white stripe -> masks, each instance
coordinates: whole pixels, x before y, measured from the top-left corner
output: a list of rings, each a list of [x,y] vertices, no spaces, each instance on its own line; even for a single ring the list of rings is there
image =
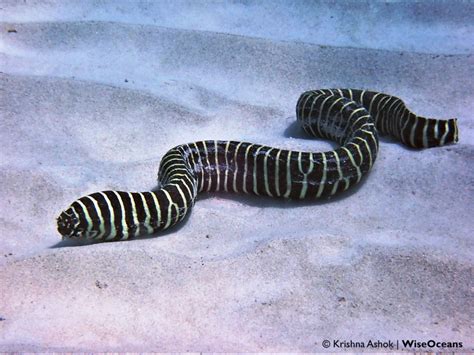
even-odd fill
[[[390,134],[390,128],[393,117],[390,116],[390,111],[394,105],[399,101],[395,100],[390,104],[386,112],[386,116],[387,116],[384,123],[385,123],[385,132],[388,134]],[[392,99],[393,97],[389,98]]]
[[[366,140],[363,139],[359,137],[355,137],[355,139],[357,139],[363,142],[366,146],[369,157],[369,168],[373,167],[372,166],[372,156],[370,148]]]
[[[321,179],[316,197],[318,198],[321,196],[325,186],[327,175],[327,163],[326,154],[323,152],[321,152],[323,160],[322,176]]]
[[[142,192],[138,193],[140,196],[141,197],[144,208],[145,218],[144,225],[147,230],[147,234],[149,234],[153,233],[153,229],[150,224],[150,212],[145,198]]]
[[[99,239],[99,240],[104,236],[105,232],[105,224],[104,219],[101,212],[100,208],[97,201],[93,198],[90,196],[85,196],[91,200],[98,215],[99,221],[99,234],[95,236],[95,239]]]
[[[399,133],[401,115],[400,110],[404,108],[404,103],[399,98],[399,103],[396,107],[394,111],[394,118],[391,125],[392,133],[396,138],[400,138],[400,131]]]
[[[401,138],[403,143],[407,145],[406,139],[405,130],[410,120],[410,116],[411,112],[404,106],[405,109],[401,115],[401,116],[400,120],[405,117],[405,114],[408,113],[404,123],[403,123],[402,127],[400,131]]]
[[[423,135],[422,137],[423,147],[426,148],[428,147],[428,139],[427,135],[428,123],[428,119],[425,119],[425,123],[423,129]]]
[[[351,152],[345,147],[342,147],[340,148],[346,151],[348,155],[352,165],[355,167],[357,174],[357,184],[360,180],[362,175],[360,169],[360,167],[356,164]]]
[[[228,192],[227,183],[228,185],[229,162],[228,164],[228,151],[230,146],[230,142],[229,140],[226,144],[225,149],[225,168],[224,187],[224,191],[227,192]]]
[[[260,146],[257,150],[254,156],[254,160],[253,175],[253,192],[257,195],[261,195],[258,193],[257,184],[257,161],[258,155],[263,146]]]
[[[117,234],[117,231],[115,225],[115,214],[110,200],[106,194],[102,192],[99,192],[104,198],[107,204],[108,210],[109,208],[110,217],[110,221],[111,229],[110,233],[106,238],[105,240],[110,240],[115,238]]]
[[[178,208],[176,204],[171,198],[171,197],[168,192],[164,189],[162,190],[168,200],[168,214],[167,218],[166,223],[163,229],[168,229],[166,228],[170,227],[172,221],[171,218],[172,211],[172,207],[174,207],[176,211],[176,215],[175,223],[177,222],[179,217]]]
[[[376,114],[375,116],[372,110],[372,107],[373,103],[377,97],[378,96],[382,94],[383,93],[377,93],[372,97],[372,101],[371,99],[369,106],[369,110],[368,110],[370,114],[376,118]]]
[[[391,96],[384,96],[379,102],[377,106],[377,116],[376,121],[378,125],[381,129],[382,133],[386,134],[385,126],[387,119],[387,111],[384,110],[385,106],[390,102],[391,98]],[[381,108],[380,106],[383,101],[384,103]],[[380,123],[378,122],[381,121]]]
[[[364,90],[361,92],[360,99],[360,103],[364,108],[365,106],[363,100],[363,98],[366,92],[366,90]]]
[[[351,142],[349,143],[347,143],[352,145],[355,146],[358,151],[360,158],[360,164],[358,165],[359,167],[362,166],[364,159],[363,160],[363,155],[358,144]]]
[[[206,141],[203,142],[203,143],[205,154],[205,158],[207,163],[206,168],[206,169],[208,172],[208,183],[207,192],[210,192],[212,183],[212,179],[211,168],[209,158]]]
[[[243,184],[243,192],[247,194],[248,194],[247,187],[246,189],[246,184],[248,169],[248,154],[251,148],[254,144],[250,144],[247,148],[245,152],[244,165]]]
[[[69,208],[72,210],[72,214],[73,214],[75,219],[79,222],[80,220],[80,216],[78,212],[76,210],[74,206],[73,208],[72,204]],[[74,231],[75,230],[71,230],[71,234],[66,237],[73,237]],[[68,216],[72,217],[72,215],[66,212],[65,212]],[[82,237],[83,235],[83,233],[80,233],[82,234],[77,237]]]
[[[165,183],[168,179],[171,171],[174,169],[175,165],[180,165],[185,166],[185,165],[182,161],[182,157],[180,156],[178,157],[166,157],[166,160],[161,162],[160,169],[160,174],[162,181],[163,179]]]
[[[187,182],[185,181],[182,182],[189,194],[189,198],[191,202],[192,205],[194,201],[194,199],[196,196],[195,192],[193,188],[192,178],[187,174],[186,173],[183,177],[187,178]],[[188,183],[191,184],[191,189],[188,185]]]
[[[441,138],[440,142],[440,146],[443,146],[445,143],[446,138],[449,131],[449,128],[448,121],[445,121],[445,131]]]
[[[418,116],[414,115],[415,119],[415,121],[411,129],[410,138],[410,143],[413,145],[411,146],[415,146],[415,133],[416,127],[418,123]]]
[[[457,119],[455,118],[453,123],[454,129],[455,130],[454,133],[454,141],[455,143],[459,141],[459,135],[457,123]]]
[[[437,141],[439,138],[439,130],[438,128],[439,120],[435,120],[434,133],[434,137]]]
[[[290,196],[291,192],[291,172],[290,167],[292,151],[291,150],[287,152],[289,153],[288,154],[286,168],[287,168],[286,172],[286,176],[287,188],[286,192],[284,195],[285,198],[287,198]]]
[[[333,186],[333,188],[331,192],[331,195],[333,195],[336,193],[339,183],[343,178],[342,169],[341,171],[340,164],[340,160],[337,151],[332,151],[332,152],[334,155],[336,161],[337,171],[338,169],[339,178]]]
[[[264,178],[265,190],[268,196],[273,197],[269,189],[269,185],[268,168],[268,157],[270,153],[274,148],[270,148],[266,153],[265,155],[264,162]]]
[[[121,240],[125,240],[128,239],[129,235],[129,232],[127,224],[126,225],[125,210],[124,205],[122,199],[120,195],[117,191],[113,191],[113,192],[117,197],[121,210],[122,218],[121,222],[122,226],[122,236]]]
[[[136,228],[135,227],[134,237],[137,237],[140,233],[140,225],[138,219],[136,206],[132,193],[128,192],[127,195],[128,193],[131,202],[132,210],[132,216],[133,224]]]
[[[182,183],[185,187],[186,191],[190,194],[188,195],[190,200],[193,200],[195,196],[189,187],[187,183],[190,183],[192,187],[192,180],[189,176],[187,170],[186,173],[182,174],[173,174],[173,179],[170,180],[168,185],[174,185]],[[188,181],[183,181],[186,180]]]
[[[370,118],[370,113],[369,115],[365,115],[358,117],[354,124],[350,124],[351,120],[353,115],[358,112],[363,110],[367,110],[363,107],[362,107],[352,111],[348,119],[346,125],[344,129],[344,135],[347,136],[347,130],[350,128],[354,127],[355,125],[360,119],[365,118]]]
[[[235,150],[234,157],[234,161],[235,167],[233,181],[233,188],[234,192],[238,193],[237,186],[237,176],[238,170],[237,155],[242,142],[239,142]]]
[[[374,143],[375,151],[377,154],[378,150],[378,142],[375,138],[374,134],[370,131],[366,131],[368,130],[361,129],[361,131],[365,132],[366,134],[370,135]]]
[[[350,126],[351,129],[356,126],[356,125],[361,119],[365,118],[369,118],[372,116],[368,115],[364,115],[359,117],[358,117],[356,121],[351,125]]]
[[[161,208],[160,204],[156,195],[154,192],[149,192],[151,195],[154,202],[155,208],[157,212],[157,218],[158,220],[156,222],[157,228],[160,228],[162,223]],[[163,189],[162,191],[164,191]]]
[[[216,140],[215,143],[215,163],[217,175],[217,184],[216,191],[219,191],[220,183],[220,171],[218,159],[218,144]]]
[[[280,191],[279,185],[280,185],[279,166],[280,159],[280,155],[282,151],[283,150],[279,149],[275,160],[275,184],[276,196],[280,197],[281,196]]]
[[[178,191],[183,202],[183,206],[184,210],[182,215],[180,214],[181,210],[178,205],[179,204],[175,203],[176,210],[177,212],[176,222],[180,220],[180,216],[182,218],[185,216],[186,212],[188,209],[188,204],[183,192],[179,184],[170,184],[171,186],[175,186]]]
[[[92,238],[92,233],[91,233],[93,225],[92,219],[91,218],[89,214],[85,205],[79,200],[75,201],[79,204],[83,211],[87,224],[86,237],[88,238]]]
[[[307,190],[308,186],[307,178],[309,174],[313,171],[314,164],[313,159],[313,153],[309,152],[309,166],[308,170],[304,173],[302,166],[302,152],[299,152],[298,159],[298,166],[299,170],[303,175],[303,179],[302,184],[303,184],[300,195],[300,199],[302,199],[306,197]]]

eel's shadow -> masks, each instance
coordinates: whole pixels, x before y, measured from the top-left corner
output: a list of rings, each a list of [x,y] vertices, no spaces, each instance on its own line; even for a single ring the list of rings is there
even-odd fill
[[[302,129],[300,124],[296,121],[292,123],[284,130],[283,135],[286,138],[292,138],[308,140],[312,141],[325,142],[331,146],[332,148],[330,149],[335,149],[339,147],[339,145],[335,142],[331,140],[324,138],[317,137],[313,137],[308,134]]]

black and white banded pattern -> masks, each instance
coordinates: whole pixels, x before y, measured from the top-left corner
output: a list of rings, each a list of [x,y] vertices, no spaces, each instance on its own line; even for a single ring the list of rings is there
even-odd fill
[[[440,120],[425,118],[411,113],[400,98],[377,92],[346,89],[326,89],[306,92],[301,95],[296,106],[296,115],[304,130],[313,136],[331,139],[340,144],[340,149],[324,152],[308,152],[285,150],[252,143],[233,141],[202,141],[176,146],[166,153],[161,162],[158,177],[160,190],[141,192],[103,191],[79,198],[57,218],[58,232],[65,238],[86,238],[99,241],[123,240],[157,232],[169,228],[182,220],[193,205],[197,194],[202,191],[223,191],[295,199],[314,199],[334,195],[358,183],[374,164],[379,148],[378,134],[389,135],[409,146],[417,148],[440,146],[458,141],[458,131],[456,119]]]

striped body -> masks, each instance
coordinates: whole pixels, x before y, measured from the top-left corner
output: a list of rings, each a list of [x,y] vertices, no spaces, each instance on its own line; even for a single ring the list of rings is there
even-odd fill
[[[161,188],[157,191],[139,192],[105,191],[82,197],[71,204],[58,218],[58,231],[66,238],[87,238],[97,240],[122,240],[167,229],[182,220],[193,205],[197,194],[203,191],[223,191],[295,199],[312,199],[334,195],[358,183],[374,164],[379,146],[378,134],[387,134],[412,147],[421,148],[440,146],[458,141],[457,119],[443,120],[430,119],[418,116],[409,111],[401,100],[393,96],[369,91],[341,89],[307,91],[301,95],[296,106],[296,115],[304,130],[313,136],[331,139],[340,144],[340,149],[324,152],[306,152],[285,150],[251,143],[232,141],[203,141],[180,145],[167,152],[161,161],[158,179]]]

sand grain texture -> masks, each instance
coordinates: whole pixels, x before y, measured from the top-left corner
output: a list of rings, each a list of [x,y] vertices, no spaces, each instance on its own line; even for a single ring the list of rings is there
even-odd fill
[[[0,54],[0,159],[0,351],[322,351],[322,339],[341,339],[357,341],[414,339],[464,342],[464,350],[472,348],[474,309],[473,298],[474,122],[473,66],[472,48],[456,47],[456,40],[430,51],[426,44],[417,52],[413,38],[407,48],[398,36],[391,42],[396,48],[377,47],[377,41],[350,43],[350,27],[341,27],[340,42],[318,44],[307,40],[312,27],[303,22],[301,34],[274,32],[285,3],[277,3],[273,26],[257,27],[259,4],[240,5],[238,17],[255,24],[252,34],[231,22],[226,25],[210,21],[209,29],[190,23],[143,17],[125,21],[104,16],[107,10],[121,11],[109,2],[50,5],[35,1],[27,7],[6,1],[2,10],[7,12],[0,26],[2,50]],[[352,192],[329,201],[304,203],[223,194],[201,195],[189,218],[180,226],[153,238],[82,246],[59,243],[54,217],[77,197],[100,190],[113,189],[136,191],[153,189],[160,158],[174,145],[204,139],[228,139],[252,141],[284,148],[318,150],[329,149],[333,144],[308,139],[296,128],[294,108],[299,94],[308,88],[349,87],[384,91],[402,97],[415,112],[431,117],[459,119],[460,144],[417,152],[383,138],[378,159],[367,179]],[[461,22],[457,32],[452,32],[452,19],[436,17],[436,28],[448,38],[473,35],[462,11],[439,3]],[[286,26],[291,27],[293,12],[300,8],[291,8]],[[417,21],[410,33],[429,21]],[[403,14],[411,9],[403,4]]]

